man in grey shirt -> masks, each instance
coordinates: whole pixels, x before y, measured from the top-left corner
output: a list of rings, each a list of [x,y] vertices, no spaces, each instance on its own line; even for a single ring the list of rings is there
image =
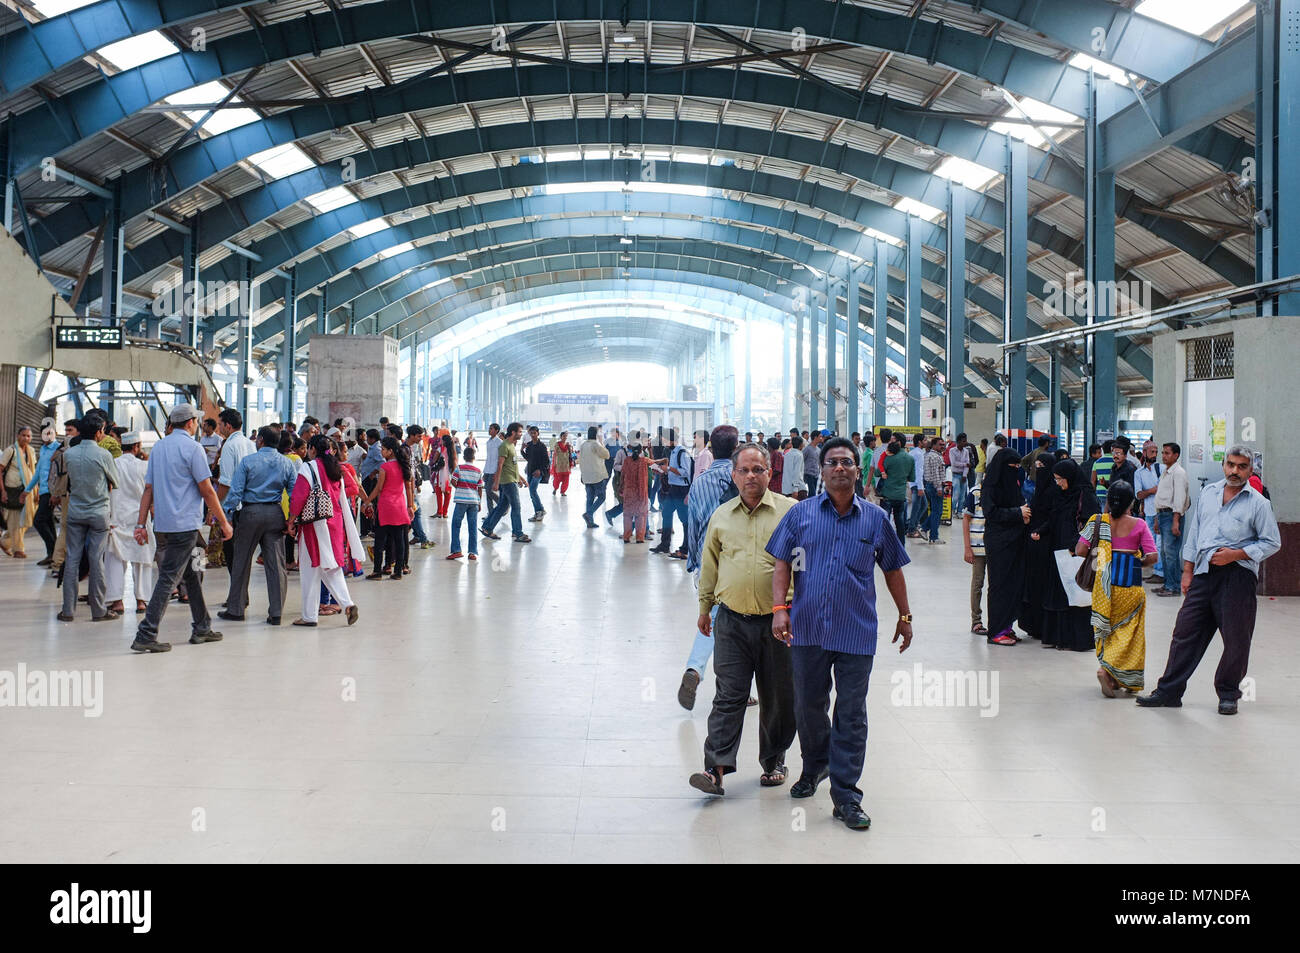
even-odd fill
[[[96,444],[103,432],[103,420],[99,416],[90,415],[77,423],[80,441],[64,452],[64,468],[68,478],[67,520],[66,524],[67,554],[64,565],[62,610],[57,617],[60,621],[73,621],[79,590],[79,572],[83,552],[89,561],[89,589],[88,599],[93,621],[107,621],[119,618],[119,613],[109,611],[105,605],[104,557],[110,521],[110,493],[119,483],[115,462],[110,453]]]
[[[812,432],[808,442],[803,449],[804,467],[803,472],[808,494],[813,497],[817,492],[818,479],[820,475],[820,445],[824,438],[824,432]]]
[[[1179,707],[1188,681],[1205,653],[1216,629],[1223,635],[1224,651],[1214,679],[1220,715],[1236,715],[1241,692],[1239,687],[1246,674],[1256,612],[1256,585],[1261,562],[1281,548],[1280,533],[1270,502],[1248,484],[1253,470],[1253,453],[1240,444],[1228,450],[1223,461],[1224,480],[1205,486],[1191,510],[1182,538],[1182,591],[1185,597],[1176,620],[1166,668],[1154,691],[1135,700],[1140,707]],[[1165,572],[1171,575],[1175,567],[1165,566]]]

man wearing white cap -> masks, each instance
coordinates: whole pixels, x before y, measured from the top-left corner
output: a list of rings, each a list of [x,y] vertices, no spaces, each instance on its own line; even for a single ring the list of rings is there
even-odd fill
[[[190,643],[197,644],[221,640],[222,634],[212,630],[195,561],[196,554],[201,554],[199,532],[204,520],[204,503],[215,517],[223,539],[230,540],[234,532],[213,489],[205,453],[194,437],[200,412],[191,403],[176,404],[169,416],[171,431],[153,447],[147,466],[144,489],[133,536],[140,545],[148,541],[147,517],[152,508],[157,549],[158,579],[131,647],[134,652],[170,652],[171,644],[157,640],[160,623],[177,581],[184,580],[193,623]]]
[[[154,541],[146,526],[147,541],[143,544],[136,542],[133,531],[145,487],[147,464],[143,457],[140,433],[128,432],[121,437],[122,456],[115,462],[119,480],[111,495],[111,511],[108,544],[105,553],[105,578],[109,611],[124,612],[125,572],[128,563],[132,569],[137,614],[146,611],[146,595],[151,595],[154,588]]]

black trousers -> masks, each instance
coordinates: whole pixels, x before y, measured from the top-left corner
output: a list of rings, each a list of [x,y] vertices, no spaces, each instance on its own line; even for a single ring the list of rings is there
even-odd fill
[[[268,597],[268,616],[280,616],[287,587],[287,577],[284,546],[286,522],[279,502],[271,503],[248,503],[241,507],[239,524],[232,538],[234,545],[234,558],[230,568],[230,586],[226,602],[227,613],[243,616],[249,602],[248,589],[255,551],[260,547],[263,558]]]
[[[733,612],[724,605],[720,607],[713,626],[716,693],[708,721],[708,733],[704,747],[705,768],[718,768],[724,775],[734,771],[752,681],[756,681],[759,701],[759,761],[764,774],[785,763],[785,755],[796,734],[793,673],[790,648],[771,635],[772,615],[746,616]]]
[[[1238,700],[1242,694],[1239,687],[1246,674],[1257,609],[1256,591],[1257,576],[1238,562],[1223,566],[1210,566],[1207,573],[1195,575],[1177,616],[1166,668],[1157,685],[1156,692],[1176,699],[1182,697],[1188,681],[1208,649],[1216,630],[1222,633],[1224,649],[1214,680],[1216,693],[1221,700]]]
[[[374,547],[374,572],[400,572],[405,567],[407,555],[407,535],[410,524],[384,524],[380,523],[376,525]]]
[[[52,559],[57,538],[57,532],[49,493],[43,493],[39,495],[38,507],[34,519],[34,526],[41,539],[45,543],[48,557]]]
[[[377,533],[378,522],[374,518],[367,516],[363,511],[359,531],[360,535],[364,536],[373,533]],[[364,493],[368,494],[373,491],[374,487],[377,482],[377,478],[373,473],[361,481],[361,487]],[[378,545],[376,540],[376,552],[378,552]]]

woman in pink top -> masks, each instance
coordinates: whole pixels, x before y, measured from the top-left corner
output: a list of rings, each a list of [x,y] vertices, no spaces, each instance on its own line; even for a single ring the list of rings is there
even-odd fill
[[[382,438],[381,451],[384,462],[376,473],[377,479],[373,489],[366,498],[366,504],[372,505],[377,523],[374,549],[375,569],[367,578],[380,580],[391,567],[391,579],[400,581],[406,560],[407,531],[415,508],[406,491],[411,475],[409,457],[406,447],[393,436]]]
[[[345,611],[349,626],[357,622],[358,610],[350,597],[342,568],[345,563],[345,547],[350,546],[353,552],[362,552],[361,540],[343,491],[343,473],[339,461],[331,452],[328,438],[318,435],[308,444],[305,461],[299,465],[298,476],[291,495],[289,525],[299,536],[300,549],[299,556],[303,614],[293,625],[317,626],[320,587],[322,582]],[[332,514],[329,518],[299,525],[298,520],[309,497],[316,487],[321,487],[332,505]]]
[[[1092,518],[1084,528],[1075,549],[1076,555],[1085,556],[1091,548],[1094,530],[1098,537],[1097,571],[1093,589],[1092,619],[1100,668],[1096,672],[1105,697],[1120,697],[1123,693],[1135,694],[1144,687],[1145,643],[1144,625],[1146,597],[1142,584],[1142,567],[1154,564],[1158,553],[1150,529],[1144,521],[1130,514],[1136,496],[1131,484],[1121,479],[1109,485],[1106,504],[1108,512]]]

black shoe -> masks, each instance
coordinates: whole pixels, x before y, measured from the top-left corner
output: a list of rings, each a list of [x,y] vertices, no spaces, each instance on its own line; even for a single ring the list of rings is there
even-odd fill
[[[245,615],[237,615],[223,609],[217,613],[218,618],[229,621],[245,621]]]
[[[696,692],[701,679],[700,674],[693,669],[688,668],[683,675],[679,688],[677,698],[681,706],[688,711],[693,710],[696,698]]]
[[[842,820],[846,827],[855,831],[867,831],[870,827],[871,819],[862,809],[860,805],[855,803],[850,803],[843,805],[837,805],[833,810],[833,817],[838,820]]]
[[[130,649],[135,652],[152,653],[169,652],[173,646],[169,643],[152,640],[147,641],[137,638],[130,644]]]
[[[197,633],[192,635],[189,640],[190,644],[200,644],[221,641],[223,637],[222,633],[212,630],[202,633]]]
[[[1234,715],[1238,713],[1238,702],[1234,700],[1220,699],[1217,710],[1220,715]]]
[[[273,626],[281,626],[281,616],[268,616],[266,623]]]
[[[814,795],[819,784],[829,776],[829,771],[827,767],[821,771],[815,779],[802,777],[790,788],[790,797],[795,798],[808,798]]]
[[[37,562],[38,567],[46,567],[52,565],[53,559],[52,557],[47,557]]]
[[[1141,707],[1170,707],[1174,708],[1182,706],[1181,699],[1175,699],[1161,693],[1157,690],[1147,695],[1137,695],[1135,698],[1137,705]]]

